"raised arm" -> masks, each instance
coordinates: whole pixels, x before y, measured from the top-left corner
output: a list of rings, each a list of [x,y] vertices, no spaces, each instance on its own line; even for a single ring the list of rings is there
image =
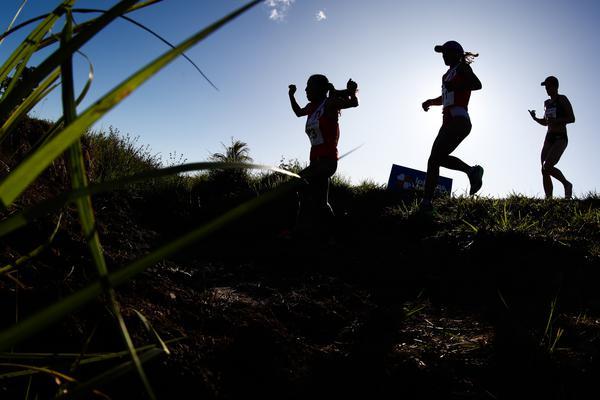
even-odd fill
[[[297,90],[295,85],[291,84],[290,86],[289,84],[289,97],[291,105],[293,111],[297,117],[300,117],[308,115],[306,108],[301,108],[298,104],[296,100],[294,95],[296,91]]]
[[[338,110],[350,108],[354,107],[358,107],[359,103],[358,99],[356,95],[357,90],[358,86],[351,78],[347,83],[347,88],[344,90],[336,90],[334,89],[330,91],[330,98],[329,102],[330,106]]]

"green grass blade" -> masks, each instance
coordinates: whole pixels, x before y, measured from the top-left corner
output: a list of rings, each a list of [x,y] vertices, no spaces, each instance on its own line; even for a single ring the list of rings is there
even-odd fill
[[[0,40],[2,40],[8,36],[30,24],[42,20],[46,18],[52,14],[44,14],[23,22],[0,35]],[[125,13],[129,13],[133,11],[138,10],[142,8],[150,6],[156,3],[162,2],[164,0],[149,0],[151,1],[142,2],[134,5],[125,11]],[[38,46],[38,50],[45,47],[50,44],[55,43],[60,39],[53,37],[43,40]],[[86,21],[86,22],[75,27],[74,32],[76,33],[80,31],[90,25],[92,21]],[[72,12],[77,12],[79,9],[73,9]]]
[[[137,4],[130,7],[126,12],[127,13],[128,13],[147,7],[163,1],[164,0],[146,0],[148,1],[141,2]]]
[[[70,7],[76,0],[66,0],[44,19],[27,37],[17,48],[0,68],[0,82],[4,80],[13,69],[17,69],[9,86],[3,95],[1,106],[10,95],[17,82],[21,72],[29,59],[35,52],[40,42],[43,38],[50,30],[55,23],[65,12],[67,7]],[[16,106],[21,98],[25,98],[30,93],[27,93],[18,98],[10,104],[10,107],[0,113],[6,115]],[[57,67],[49,69],[44,77]],[[32,89],[40,83],[43,77],[32,87]]]
[[[198,163],[192,163],[143,172],[111,181],[93,184],[64,193],[52,199],[47,200],[35,206],[30,207],[20,213],[17,213],[0,222],[0,237],[4,236],[26,225],[42,215],[52,213],[61,209],[64,205],[81,197],[100,193],[121,188],[134,183],[146,180],[160,178],[184,172],[204,170],[245,169],[257,169],[266,170],[296,178],[300,178],[300,176],[292,172],[276,167],[258,164],[240,163],[208,162],[200,162]]]
[[[133,24],[149,33],[170,47],[175,49],[175,45],[174,45],[157,33],[151,29],[139,22],[131,18],[121,14],[120,18],[128,22]],[[193,60],[191,60],[184,52],[180,55],[185,58],[202,76],[215,90],[220,91],[216,86],[196,64]],[[89,9],[74,9],[73,12],[78,13],[105,13],[107,10],[97,9]]]
[[[104,291],[110,302],[111,309],[116,318],[123,338],[132,358],[134,364],[143,383],[147,393],[151,399],[156,399],[144,371],[123,318],[114,292],[107,278],[108,271],[96,227],[95,217],[90,196],[88,195],[75,200],[77,207],[84,235],[88,240],[88,246],[104,287]],[[61,65],[63,90],[63,114],[66,124],[71,123],[76,117],[76,106],[74,94],[72,59],[70,57]],[[83,155],[80,141],[79,140],[68,149],[69,165],[74,190],[87,187],[87,179]],[[64,39],[61,43],[61,47],[71,40],[72,28],[72,18],[69,10],[67,14],[67,21],[64,31]]]
[[[121,16],[121,18],[137,26],[151,34],[157,38],[170,47],[174,49],[175,47],[174,45],[152,30],[137,21],[125,16]],[[219,91],[219,89],[198,66],[195,62],[188,57],[186,53],[181,53],[181,56],[188,61],[215,90]]]
[[[0,275],[7,273],[13,270],[28,261],[36,257],[50,245],[53,241],[59,229],[61,222],[62,218],[62,214],[60,214],[58,220],[54,229],[49,238],[41,245],[37,247],[26,255],[21,257],[12,263],[0,268]]]
[[[90,380],[77,385],[73,389],[56,398],[59,399],[76,399],[84,397],[88,395],[90,391],[94,391],[96,387],[100,387],[106,383],[114,380],[128,373],[136,367],[130,360],[120,365],[94,377]],[[165,353],[160,349],[154,348],[144,352],[140,356],[140,362],[145,363]]]
[[[32,147],[29,153],[32,153],[42,146],[59,131],[63,126],[64,122],[64,118],[62,115],[53,125],[51,129],[40,137]],[[77,53],[84,57],[88,63],[89,69],[88,78],[85,85],[78,97],[76,101],[76,105],[80,104],[87,94],[93,82],[94,76],[94,69],[90,59],[82,52],[78,51]]]
[[[47,13],[49,14],[43,14],[25,21],[15,26],[1,34],[0,35],[0,40],[3,40],[10,35],[23,28],[31,24],[44,19],[51,15],[51,13]]]
[[[86,364],[90,364],[122,358],[129,356],[129,352],[125,350],[126,351],[102,353],[91,353],[82,355],[80,352],[76,353],[22,353],[8,352],[0,353],[0,360],[15,360],[40,361],[48,360],[55,361],[59,361],[70,360],[83,357],[81,363],[82,365]],[[136,348],[136,352],[140,353],[153,348],[159,348],[154,344],[149,344]],[[178,337],[164,341],[167,344],[172,344],[187,339],[187,337]],[[0,379],[5,378],[5,375],[0,375]]]
[[[124,12],[138,0],[122,0],[95,20],[87,29],[83,30],[64,45],[60,47],[37,66],[26,80],[17,83],[13,90],[6,94],[0,104],[0,115],[4,114],[7,115],[13,108],[17,106],[21,99],[27,97],[30,92],[49,74],[57,67],[61,65],[64,61],[80,48],[111,22]],[[34,52],[38,47],[36,42],[35,48],[29,50]]]
[[[87,55],[86,55],[80,51],[76,52],[83,57],[88,63],[89,70],[88,73],[88,78],[84,87],[79,95],[76,100],[76,105],[79,105],[83,99],[84,99],[88,92],[94,79],[94,71],[93,64]]]
[[[474,233],[478,233],[479,229],[475,226],[464,219],[461,219],[461,221],[471,229]]]
[[[10,31],[16,20],[22,11],[28,0],[23,0],[21,4],[10,23],[6,30],[6,32]],[[3,36],[0,40],[0,45],[3,43],[4,39],[4,37]]]
[[[33,377],[30,376],[28,380],[28,382],[25,395],[25,400],[29,400],[30,396],[30,393],[32,381]]]
[[[0,144],[16,126],[18,123],[30,110],[53,90],[57,87],[57,85],[51,86],[60,76],[60,69],[57,68],[18,106],[16,110],[12,112],[0,129]]]
[[[296,180],[282,185],[270,192],[262,195],[234,208],[204,225],[166,244],[149,254],[127,266],[109,274],[108,279],[111,285],[115,287],[127,282],[135,276],[165,258],[208,236],[237,220],[278,199],[296,189],[300,181]],[[67,315],[82,307],[102,293],[102,287],[99,282],[95,282],[83,289],[47,307],[36,314],[0,332],[0,351],[6,350],[17,344],[45,328],[55,323]]]
[[[39,174],[57,157],[73,143],[95,122],[125,98],[133,91],[173,60],[180,54],[250,8],[258,4],[261,0],[254,0],[189,38],[175,48],[167,52],[137,72],[114,89],[85,111],[72,123],[66,126],[63,131],[27,159],[0,184],[0,206],[7,206],[12,203]]]
[[[147,318],[139,311],[135,309],[133,309],[133,310],[144,325],[146,329],[154,335],[163,351],[165,353],[168,355],[171,353],[166,343],[161,337]]]
[[[23,364],[13,363],[0,363],[0,367],[5,367],[21,369],[35,371],[35,372],[44,373],[64,380],[70,382],[75,382],[76,380],[74,378],[63,373],[49,368]]]
[[[338,157],[338,160],[340,160],[348,156],[354,152],[358,150],[364,146],[365,145],[364,143],[350,150]]]
[[[0,363],[0,367],[15,368],[25,370],[22,372],[29,373],[32,371],[38,373],[43,373],[51,376],[57,379],[62,380],[69,383],[75,383],[78,381],[76,379],[68,375],[54,369],[49,368],[23,364],[7,363]],[[110,399],[108,396],[92,387],[86,387],[87,393],[91,392],[98,397],[106,399]]]

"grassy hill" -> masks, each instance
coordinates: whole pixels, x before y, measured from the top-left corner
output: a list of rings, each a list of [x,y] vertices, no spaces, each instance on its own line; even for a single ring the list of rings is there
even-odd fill
[[[330,397],[486,399],[523,397],[567,399],[584,397],[595,388],[600,366],[600,198],[592,193],[584,199],[548,201],[515,196],[505,199],[448,198],[437,200],[434,218],[415,216],[415,195],[396,195],[371,182],[354,187],[337,177],[332,185],[331,202],[337,214],[335,241],[326,241],[310,236],[292,239],[286,234],[294,218],[296,198],[291,191],[148,269],[117,289],[122,311],[137,347],[153,345],[140,353],[158,398],[185,398],[232,399],[253,397],[302,399]],[[98,229],[110,271],[116,271],[159,246],[239,205],[283,186],[288,179],[273,175],[213,171],[196,175],[179,175],[149,181],[93,196]],[[51,398],[60,391],[78,388],[57,372],[89,384],[79,394],[89,399],[93,388],[115,399],[143,398],[141,384],[135,375],[105,299],[101,297],[0,356],[0,397],[5,398]],[[1,239],[0,328],[4,329],[98,279],[73,205],[56,212],[39,216],[33,222]],[[112,131],[88,135],[82,143],[91,182],[102,182],[181,161],[176,155],[164,161],[136,141]],[[2,220],[56,195],[68,188],[64,161],[58,160],[10,209],[2,211]],[[23,158],[49,124],[30,118],[22,123],[16,138],[0,147],[0,157],[8,170]],[[170,354],[160,350],[164,340]]]

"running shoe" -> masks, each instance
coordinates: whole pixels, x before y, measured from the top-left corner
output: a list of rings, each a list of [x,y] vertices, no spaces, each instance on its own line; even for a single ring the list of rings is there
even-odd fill
[[[572,199],[572,191],[573,187],[572,183],[568,182],[565,186],[564,184],[565,192],[565,199]]]
[[[468,176],[470,183],[470,190],[469,195],[473,195],[481,189],[482,185],[482,178],[484,171],[483,167],[478,165],[473,166],[468,174]]]

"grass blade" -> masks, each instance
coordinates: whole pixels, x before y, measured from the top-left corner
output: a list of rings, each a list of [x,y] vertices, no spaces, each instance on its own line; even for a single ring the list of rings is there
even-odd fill
[[[34,371],[40,373],[44,373],[64,380],[68,382],[73,382],[77,381],[74,378],[63,373],[49,368],[23,364],[13,363],[0,363],[0,367],[4,367],[15,368]]]
[[[16,126],[21,119],[26,116],[30,110],[53,90],[59,85],[50,86],[59,78],[61,69],[57,68],[17,107],[17,109],[12,112],[9,117],[0,128],[0,142],[1,144],[8,135]]]
[[[27,0],[23,0],[21,4],[13,18],[6,30],[7,32],[10,31],[10,30],[18,17],[22,11],[27,2]],[[4,37],[3,36],[0,40],[0,45],[3,43],[4,39]]]
[[[22,98],[27,97],[40,82],[57,67],[61,65],[65,60],[78,50],[93,37],[106,26],[129,8],[129,7],[138,0],[122,0],[94,21],[87,29],[83,30],[49,56],[36,67],[27,80],[17,83],[12,91],[6,93],[0,105],[0,115],[8,115],[14,107],[16,107]],[[37,48],[37,42],[35,48],[29,50],[32,54]],[[68,0],[69,4],[65,7],[69,7],[74,0]]]
[[[61,222],[62,214],[60,214],[57,222],[55,228],[49,238],[44,243],[33,250],[26,255],[21,257],[12,263],[6,265],[0,269],[0,275],[5,274],[9,272],[23,264],[39,255],[43,251],[51,244],[59,229]]]
[[[119,270],[108,275],[111,286],[116,287],[128,281],[135,276],[163,259],[204,238],[237,220],[295,190],[300,181],[296,180],[282,185],[270,192],[255,198],[234,208],[208,223],[164,245],[146,256]],[[8,349],[43,329],[55,323],[65,316],[82,307],[102,293],[102,287],[100,282],[96,282],[47,307],[36,314],[5,330],[0,333],[0,351]]]
[[[126,374],[136,367],[132,361],[128,361],[97,376],[86,382],[80,384],[76,386],[71,390],[60,395],[57,399],[63,399],[67,398],[72,399],[76,399],[86,395],[91,391],[95,392],[95,388],[101,386],[106,383],[114,380]],[[149,361],[164,353],[161,349],[154,348],[144,352],[140,356],[140,362],[144,363]]]
[[[12,352],[4,353],[0,353],[0,360],[16,360],[39,361],[49,360],[56,361],[70,360],[82,357],[81,365],[113,360],[119,358],[123,358],[128,356],[130,352],[126,351],[102,353],[90,353],[86,355],[79,353],[16,353]],[[150,344],[136,348],[136,352],[140,353],[153,348],[157,348],[156,344]],[[186,337],[178,337],[164,341],[167,344],[172,344],[187,339]],[[0,380],[6,377],[5,375],[0,375]]]
[[[4,80],[13,69],[18,68],[13,77],[11,83],[3,95],[2,102],[0,102],[0,110],[12,91],[18,80],[20,73],[29,59],[37,49],[38,44],[55,23],[65,12],[67,7],[71,6],[76,0],[66,0],[44,19],[27,37],[17,48],[0,68],[0,82]],[[17,101],[13,100],[9,106],[0,113],[0,115],[8,115],[11,110],[16,106],[21,98],[27,97],[27,95],[21,95],[21,97],[13,96]],[[55,67],[48,70],[46,74],[30,88],[32,89],[40,83],[42,79],[58,66],[57,64]]]
[[[44,19],[52,14],[44,14],[23,22],[0,35],[0,40],[2,40],[8,36],[30,24]],[[150,6],[156,3],[162,2],[164,0],[151,0],[139,3],[132,6],[124,12],[129,13],[133,11],[138,10],[142,8]],[[60,39],[53,36],[53,37],[43,40],[38,46],[37,51],[53,43],[55,43]],[[74,28],[74,32],[76,33],[80,31],[84,28],[90,25],[92,21],[86,21],[85,23],[81,24]],[[73,9],[72,12],[77,12],[77,9]]]
[[[241,169],[258,169],[267,170],[292,177],[296,178],[300,178],[300,176],[292,172],[276,167],[258,164],[213,162],[199,162],[186,164],[154,170],[147,171],[118,179],[112,181],[89,185],[83,188],[79,188],[43,202],[35,206],[30,207],[22,212],[12,215],[0,223],[0,237],[8,234],[20,228],[25,226],[40,216],[54,212],[60,209],[66,204],[81,197],[100,193],[121,188],[134,183],[146,180],[160,178],[184,172],[204,170]]]
[[[161,337],[150,322],[142,313],[135,309],[133,309],[133,310],[142,322],[147,330],[153,334],[159,343],[164,353],[168,355],[171,353],[166,343]]]
[[[120,18],[124,19],[124,20],[133,24],[149,33],[170,47],[175,49],[175,45],[168,41],[157,33],[141,23],[131,18],[121,14]],[[184,52],[180,55],[185,58],[202,76],[215,90],[220,91],[215,85],[198,66],[195,62],[188,57]],[[95,9],[74,9],[73,12],[88,13],[105,13],[107,10]]]
[[[75,378],[56,370],[46,367],[42,367],[30,365],[10,363],[0,363],[0,367],[5,367],[22,369],[26,372],[33,371],[39,373],[43,373],[51,376],[58,379],[66,382],[73,383],[77,382]],[[90,387],[85,387],[88,392],[90,391],[97,396],[106,399],[110,399],[109,397],[101,392]]]
[[[106,295],[109,300],[112,311],[116,318],[123,338],[147,393],[151,399],[156,399],[144,371],[121,313],[116,296],[107,278],[108,271],[96,227],[95,217],[90,196],[88,195],[75,200],[78,211],[84,235],[88,240],[88,246],[97,269]],[[72,60],[69,56],[61,67],[62,74],[63,94],[62,98],[63,104],[63,114],[66,124],[71,123],[76,117],[76,107],[74,93]],[[68,150],[69,165],[74,190],[87,187],[87,179],[81,143],[78,139]],[[72,17],[69,10],[61,44],[62,47],[71,40],[72,28]]]
[[[64,118],[62,115],[53,125],[51,129],[40,137],[32,147],[30,153],[35,152],[38,148],[42,146],[51,138],[63,127],[64,122]],[[88,74],[88,78],[84,87],[78,97],[76,101],[76,105],[78,106],[87,94],[90,88],[94,78],[94,70],[93,65],[90,59],[82,52],[76,52],[87,60],[89,68]]]
[[[480,228],[478,228],[464,219],[461,219],[461,221],[471,229],[474,233],[478,233],[479,229]]]
[[[73,143],[95,122],[125,98],[133,91],[172,61],[180,54],[250,8],[258,4],[261,0],[254,0],[204,29],[183,42],[175,48],[165,53],[127,79],[89,108],[79,117],[42,148],[33,154],[11,173],[0,185],[0,206],[9,206],[41,172],[57,157]]]

